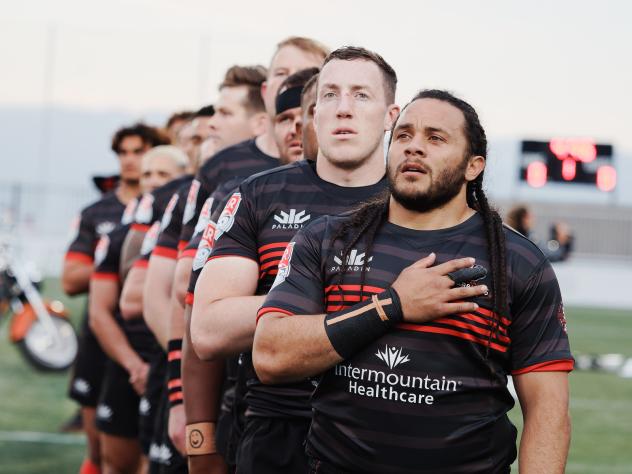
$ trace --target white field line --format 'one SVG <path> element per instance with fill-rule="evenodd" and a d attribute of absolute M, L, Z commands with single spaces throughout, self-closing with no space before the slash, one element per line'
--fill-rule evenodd
<path fill-rule="evenodd" d="M 68 445 L 85 445 L 85 436 L 81 434 L 64 434 L 40 432 L 22 431 L 0 431 L 0 441 L 34 443 L 42 443 Z"/>

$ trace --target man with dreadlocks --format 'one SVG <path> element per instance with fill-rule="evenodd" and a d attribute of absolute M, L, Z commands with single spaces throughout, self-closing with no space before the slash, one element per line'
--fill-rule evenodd
<path fill-rule="evenodd" d="M 393 473 L 430 472 L 507 473 L 516 456 L 516 429 L 506 416 L 514 403 L 507 389 L 507 375 L 512 374 L 525 416 L 520 451 L 520 472 L 563 473 L 570 439 L 568 411 L 568 373 L 573 367 L 558 284 L 548 260 L 531 241 L 503 226 L 499 216 L 489 205 L 482 188 L 487 139 L 473 107 L 445 91 L 429 90 L 419 93 L 396 120 L 389 150 L 388 176 L 390 193 L 369 202 L 351 215 L 321 218 L 299 232 L 287 248 L 278 276 L 260 311 L 253 347 L 253 364 L 263 383 L 289 382 L 323 374 L 312 397 L 313 418 L 306 446 L 313 473 Z M 457 275 L 462 264 L 476 265 L 462 284 Z"/>

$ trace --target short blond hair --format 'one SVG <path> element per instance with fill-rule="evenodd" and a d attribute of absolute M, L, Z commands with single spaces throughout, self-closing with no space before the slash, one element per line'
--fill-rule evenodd
<path fill-rule="evenodd" d="M 307 53 L 310 53 L 322 57 L 323 61 L 330 53 L 330 50 L 323 44 L 310 38 L 296 36 L 292 36 L 285 39 L 278 43 L 276 49 L 275 54 L 284 47 L 289 46 L 293 46 Z"/>
<path fill-rule="evenodd" d="M 190 161 L 187 155 L 177 147 L 172 145 L 160 145 L 152 148 L 143 155 L 143 167 L 147 166 L 150 160 L 157 156 L 165 156 L 171 159 L 174 163 L 177 166 L 183 170 L 189 166 Z"/>

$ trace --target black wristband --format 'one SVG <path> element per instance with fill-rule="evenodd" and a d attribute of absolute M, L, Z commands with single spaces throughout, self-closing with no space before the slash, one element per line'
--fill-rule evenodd
<path fill-rule="evenodd" d="M 396 291 L 391 287 L 379 294 L 374 295 L 369 299 L 344 310 L 328 314 L 325 318 L 325 330 L 334 349 L 343 359 L 347 359 L 371 342 L 384 334 L 392 327 L 403 320 L 403 314 L 399 297 Z"/>
<path fill-rule="evenodd" d="M 169 405 L 170 408 L 183 403 L 183 396 L 181 376 L 181 361 L 182 339 L 174 339 L 169 341 L 168 342 L 168 347 L 167 382 Z"/>

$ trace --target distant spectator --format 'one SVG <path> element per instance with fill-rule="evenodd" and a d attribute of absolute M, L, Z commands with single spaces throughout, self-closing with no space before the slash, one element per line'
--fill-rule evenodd
<path fill-rule="evenodd" d="M 573 249 L 573 236 L 570 227 L 565 222 L 557 221 L 551 225 L 549 239 L 544 241 L 536 237 L 532 231 L 535 221 L 535 217 L 529 208 L 524 205 L 516 205 L 507 214 L 506 219 L 506 223 L 514 229 L 530 239 L 538 246 L 551 262 L 557 262 L 566 260 L 570 255 Z"/>

